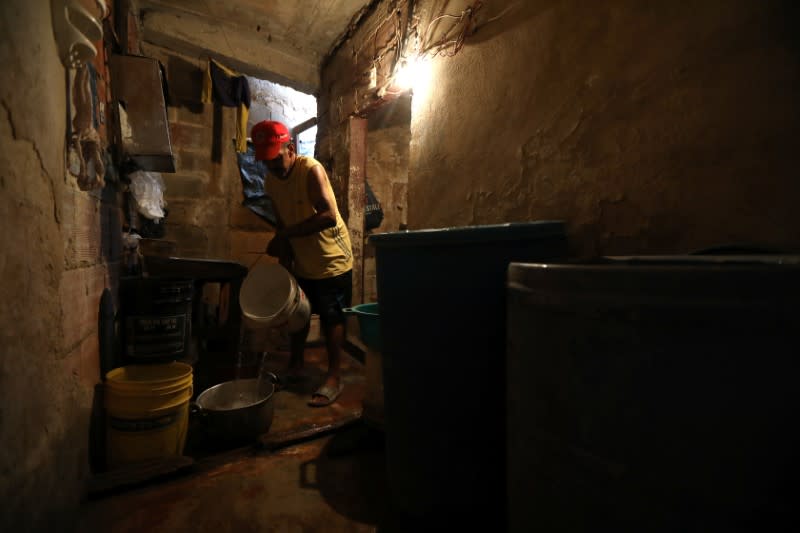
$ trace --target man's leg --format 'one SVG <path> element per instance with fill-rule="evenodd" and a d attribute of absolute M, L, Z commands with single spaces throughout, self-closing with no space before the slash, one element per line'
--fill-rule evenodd
<path fill-rule="evenodd" d="M 344 340 L 344 324 L 334 324 L 336 325 L 324 327 L 324 331 L 326 338 L 326 345 L 328 357 L 328 367 L 325 380 L 324 385 L 338 388 L 340 383 L 340 375 L 343 344 Z"/>
<path fill-rule="evenodd" d="M 319 390 L 326 388 L 333 390 L 338 390 L 341 382 L 340 372 L 341 366 L 341 355 L 344 338 L 344 324 L 326 325 L 323 329 L 326 336 L 326 345 L 328 356 L 328 367 L 325 380 Z M 328 398 L 319 394 L 313 393 L 310 403 L 312 406 L 317 405 L 321 406 L 329 403 Z"/>
<path fill-rule="evenodd" d="M 342 275 L 325 282 L 325 289 L 320 291 L 320 305 L 324 316 L 320 316 L 321 323 L 326 339 L 326 345 L 328 357 L 328 368 L 323 386 L 337 391 L 341 385 L 341 376 L 340 376 L 343 346 L 345 337 L 345 317 L 342 309 L 350 305 L 352 281 L 351 272 Z M 327 399 L 322 396 L 316 394 L 312 396 L 311 404 L 327 404 Z"/>

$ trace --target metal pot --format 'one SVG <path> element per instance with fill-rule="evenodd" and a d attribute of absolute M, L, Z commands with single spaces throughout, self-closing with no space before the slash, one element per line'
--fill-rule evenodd
<path fill-rule="evenodd" d="M 277 387 L 278 377 L 271 373 L 266 373 L 268 379 L 244 379 L 229 381 L 213 386 L 201 393 L 191 407 L 193 414 L 199 417 L 209 437 L 224 441 L 252 440 L 268 431 L 272 422 L 274 410 L 273 397 Z"/>

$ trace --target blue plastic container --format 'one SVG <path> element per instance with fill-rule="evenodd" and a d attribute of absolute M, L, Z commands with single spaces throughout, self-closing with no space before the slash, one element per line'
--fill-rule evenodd
<path fill-rule="evenodd" d="M 369 237 L 375 247 L 382 347 L 386 437 L 390 498 L 395 521 L 406 520 L 409 526 L 418 523 L 461 525 L 505 531 L 506 430 L 505 425 L 506 297 L 505 282 L 509 262 L 565 259 L 567 251 L 564 224 L 557 221 L 534 222 L 379 234 Z"/>
<path fill-rule="evenodd" d="M 344 314 L 352 314 L 356 316 L 359 324 L 359 336 L 362 342 L 369 348 L 377 351 L 381 350 L 379 323 L 379 312 L 378 303 L 369 303 L 355 306 L 351 308 L 343 308 Z"/>

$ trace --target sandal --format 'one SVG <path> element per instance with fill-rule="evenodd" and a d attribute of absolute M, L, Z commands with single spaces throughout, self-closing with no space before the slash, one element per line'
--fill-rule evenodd
<path fill-rule="evenodd" d="M 313 393 L 312 398 L 308 403 L 309 406 L 316 407 L 321 407 L 328 406 L 335 402 L 341 393 L 344 387 L 344 383 L 340 381 L 338 387 L 334 387 L 326 385 L 322 386 Z M 322 397 L 323 401 L 315 401 L 315 397 Z"/>

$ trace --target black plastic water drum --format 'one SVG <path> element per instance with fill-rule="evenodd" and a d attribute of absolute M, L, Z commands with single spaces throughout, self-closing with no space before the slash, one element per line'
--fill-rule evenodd
<path fill-rule="evenodd" d="M 369 241 L 375 245 L 380 315 L 380 336 L 382 348 L 387 464 L 393 521 L 403 529 L 416 529 L 420 523 L 455 529 L 465 526 L 504 531 L 505 515 L 506 430 L 505 426 L 506 274 L 510 261 L 558 260 L 568 253 L 564 224 L 558 221 L 531 222 L 424 230 L 373 235 Z"/>
<path fill-rule="evenodd" d="M 156 278 L 130 278 L 121 280 L 120 291 L 120 298 L 122 313 L 121 332 L 123 347 L 123 353 L 128 363 L 153 363 L 179 359 L 185 357 L 190 344 L 192 327 L 192 308 L 194 285 L 192 279 Z"/>
<path fill-rule="evenodd" d="M 798 434 L 795 423 L 800 406 L 797 389 L 800 282 L 800 256 L 750 256 L 655 256 L 607 258 L 584 263 L 561 264 L 554 262 L 510 265 L 508 279 L 507 422 L 509 531 L 797 531 Z"/>

